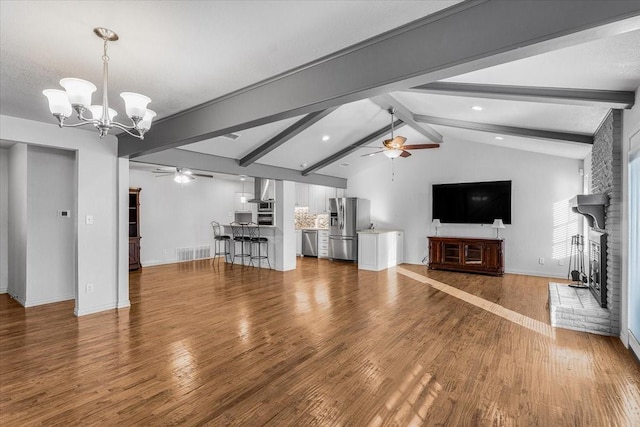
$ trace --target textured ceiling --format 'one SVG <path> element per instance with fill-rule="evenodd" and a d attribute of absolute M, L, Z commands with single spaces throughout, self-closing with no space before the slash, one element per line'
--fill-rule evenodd
<path fill-rule="evenodd" d="M 56 87 L 59 79 L 70 75 L 101 83 L 101 41 L 92 34 L 93 27 L 106 26 L 118 32 L 121 40 L 110 45 L 110 99 L 113 107 L 124 113 L 118 94 L 123 91 L 141 92 L 153 98 L 151 105 L 160 119 L 268 78 L 447 7 L 459 2 L 389 1 L 337 1 L 107 2 L 17 2 L 1 1 L 0 6 L 0 113 L 53 124 L 41 89 Z M 640 85 L 640 29 L 449 78 L 447 82 L 588 89 L 635 91 Z M 593 134 L 609 109 L 595 106 L 578 106 L 396 91 L 391 94 L 414 114 L 516 127 L 581 134 Z M 390 123 L 388 114 L 372 101 L 364 100 L 345 105 L 256 161 L 260 164 L 300 170 L 329 156 Z M 441 126 L 432 126 L 445 138 L 467 141 L 579 159 L 586 157 L 590 149 L 588 145 L 487 133 Z M 237 132 L 240 136 L 235 142 L 221 137 L 181 147 L 186 150 L 235 159 L 242 158 L 302 118 L 296 117 Z M 384 156 L 362 157 L 372 150 L 363 147 L 316 173 L 347 178 L 367 168 L 388 164 Z M 406 125 L 396 133 L 408 137 L 408 144 L 428 142 L 422 134 Z M 415 161 L 433 151 L 425 149 L 402 161 Z M 366 145 L 381 146 L 384 136 Z M 470 109 L 475 104 L 483 107 L 482 112 Z"/>

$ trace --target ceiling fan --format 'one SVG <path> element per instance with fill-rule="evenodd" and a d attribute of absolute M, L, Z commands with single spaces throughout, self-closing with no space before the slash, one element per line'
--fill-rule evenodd
<path fill-rule="evenodd" d="M 171 170 L 157 169 L 152 172 L 155 174 L 157 174 L 156 177 L 160 177 L 173 176 L 175 182 L 183 184 L 192 181 L 196 179 L 195 177 L 200 177 L 213 178 L 213 175 L 210 175 L 194 173 L 188 169 L 180 168 L 176 167 L 175 170 Z"/>
<path fill-rule="evenodd" d="M 408 157 L 412 155 L 408 150 L 426 149 L 437 148 L 441 145 L 435 143 L 404 145 L 406 138 L 402 136 L 394 136 L 394 116 L 395 110 L 391 107 L 388 111 L 391 116 L 391 134 L 390 138 L 383 141 L 383 149 L 375 152 L 363 155 L 360 157 L 371 156 L 382 152 L 386 157 L 392 159 L 399 157 Z"/>

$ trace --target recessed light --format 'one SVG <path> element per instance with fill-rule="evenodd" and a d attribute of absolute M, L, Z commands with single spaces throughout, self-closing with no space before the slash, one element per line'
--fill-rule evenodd
<path fill-rule="evenodd" d="M 222 135 L 222 137 L 231 140 L 236 140 L 240 136 L 239 134 L 229 133 L 228 134 Z"/>
<path fill-rule="evenodd" d="M 476 105 L 471 107 L 473 109 L 471 110 L 478 111 L 482 111 L 483 109 L 484 108 L 478 105 Z"/>
<path fill-rule="evenodd" d="M 245 181 L 246 179 L 246 175 L 239 175 L 240 182 L 241 181 Z"/>
<path fill-rule="evenodd" d="M 301 168 L 305 168 L 309 165 L 307 163 L 303 163 L 301 164 L 300 165 Z"/>
<path fill-rule="evenodd" d="M 496 136 L 495 139 L 498 140 L 502 140 L 505 138 L 498 136 Z"/>
<path fill-rule="evenodd" d="M 342 167 L 346 167 L 350 166 L 350 163 L 346 162 L 345 162 L 338 164 Z"/>
<path fill-rule="evenodd" d="M 330 136 L 329 135 L 325 135 L 322 137 L 322 141 L 325 142 L 329 140 L 330 138 Z"/>

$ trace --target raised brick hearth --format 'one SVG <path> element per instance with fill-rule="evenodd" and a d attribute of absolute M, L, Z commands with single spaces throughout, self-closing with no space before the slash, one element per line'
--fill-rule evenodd
<path fill-rule="evenodd" d="M 615 336 L 618 332 L 618 320 L 612 315 L 611 311 L 601 307 L 588 288 L 574 288 L 564 284 L 549 282 L 549 296 L 550 318 L 552 326 L 568 329 L 604 335 L 610 335 Z"/>

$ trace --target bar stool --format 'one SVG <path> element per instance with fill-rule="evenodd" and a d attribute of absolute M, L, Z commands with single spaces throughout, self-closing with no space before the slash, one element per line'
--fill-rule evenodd
<path fill-rule="evenodd" d="M 224 255 L 225 259 L 225 263 L 230 258 L 231 254 L 230 249 L 230 245 L 231 237 L 222 233 L 222 228 L 219 223 L 215 221 L 211 221 L 211 225 L 213 230 L 214 238 L 214 257 L 211 264 L 215 267 L 215 262 L 217 257 L 218 265 L 219 268 L 219 259 L 218 255 Z"/>
<path fill-rule="evenodd" d="M 266 259 L 271 270 L 271 267 L 268 255 L 268 239 L 265 237 L 261 237 L 260 232 L 260 227 L 254 223 L 250 223 L 248 228 L 249 232 L 250 240 L 250 261 L 253 266 L 253 261 L 257 260 L 258 267 L 261 268 L 261 259 Z M 262 248 L 264 244 L 264 254 L 263 256 Z"/>
<path fill-rule="evenodd" d="M 231 224 L 234 246 L 232 261 L 232 268 L 235 262 L 235 258 L 240 257 L 241 261 L 244 267 L 244 260 L 248 258 L 251 263 L 250 246 L 249 247 L 249 252 L 245 252 L 245 245 L 251 243 L 250 238 L 246 233 L 246 225 L 234 221 Z M 240 253 L 238 253 L 238 244 L 240 244 Z"/>

